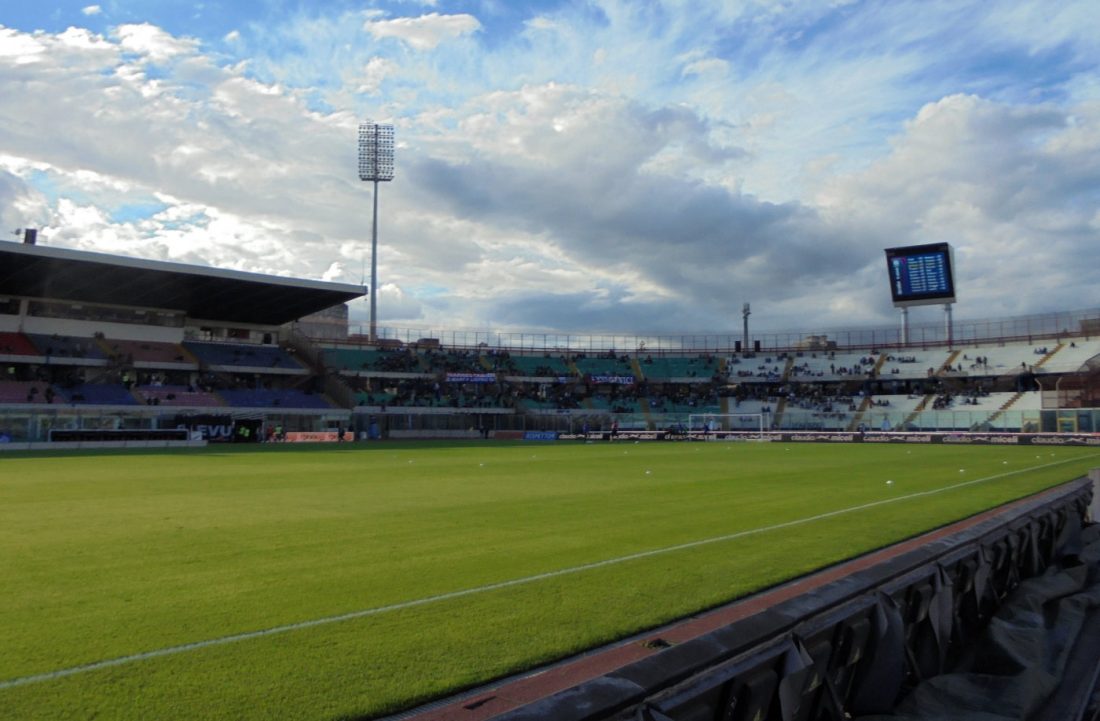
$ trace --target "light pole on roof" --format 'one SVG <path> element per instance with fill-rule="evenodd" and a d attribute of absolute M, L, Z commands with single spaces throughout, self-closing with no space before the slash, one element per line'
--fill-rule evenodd
<path fill-rule="evenodd" d="M 358 130 L 359 166 L 359 180 L 373 182 L 373 205 L 371 259 L 369 340 L 374 344 L 377 339 L 377 241 L 378 183 L 394 180 L 394 125 L 367 121 L 359 124 Z"/>

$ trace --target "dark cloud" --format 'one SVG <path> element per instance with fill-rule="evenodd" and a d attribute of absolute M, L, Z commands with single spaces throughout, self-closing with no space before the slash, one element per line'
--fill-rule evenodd
<path fill-rule="evenodd" d="M 852 233 L 827 226 L 814 209 L 795 203 L 773 204 L 694 181 L 667 178 L 624 170 L 622 179 L 610 187 L 594 185 L 581 175 L 563 176 L 560 170 L 487 163 L 462 167 L 427 157 L 408 169 L 411 180 L 436 202 L 458 216 L 550 237 L 570 257 L 589 266 L 621 266 L 667 290 L 680 305 L 694 309 L 732 292 L 761 298 L 796 294 L 808 278 L 816 283 L 850 275 L 869 261 L 868 253 L 876 251 Z M 652 321 L 659 316 L 644 308 L 638 316 Z M 593 306 L 584 320 L 594 320 L 600 306 Z M 702 318 L 696 317 L 691 327 L 703 327 Z"/>

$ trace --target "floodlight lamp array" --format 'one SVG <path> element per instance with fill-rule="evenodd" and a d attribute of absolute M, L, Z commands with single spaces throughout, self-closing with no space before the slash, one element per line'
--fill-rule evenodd
<path fill-rule="evenodd" d="M 359 178 L 364 181 L 391 181 L 394 176 L 394 126 L 390 124 L 382 124 L 370 122 L 359 123 L 358 134 L 359 160 Z"/>

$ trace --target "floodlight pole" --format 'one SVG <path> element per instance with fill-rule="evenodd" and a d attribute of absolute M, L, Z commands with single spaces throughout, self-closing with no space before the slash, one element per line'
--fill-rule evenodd
<path fill-rule="evenodd" d="M 377 299 L 376 295 L 377 281 L 377 240 L 378 218 L 378 202 L 379 182 L 376 178 L 373 182 L 373 202 L 372 225 L 371 256 L 370 297 L 369 341 L 373 344 L 377 342 Z"/>
<path fill-rule="evenodd" d="M 743 345 L 742 349 L 744 353 L 749 353 L 749 317 L 751 313 L 750 304 L 751 303 L 745 302 L 742 309 L 743 321 Z"/>
<path fill-rule="evenodd" d="M 359 148 L 359 174 L 360 180 L 373 182 L 373 199 L 371 260 L 369 343 L 375 344 L 377 340 L 377 229 L 379 182 L 392 180 L 394 175 L 394 128 L 392 124 L 381 124 L 369 121 L 359 124 L 358 132 Z"/>

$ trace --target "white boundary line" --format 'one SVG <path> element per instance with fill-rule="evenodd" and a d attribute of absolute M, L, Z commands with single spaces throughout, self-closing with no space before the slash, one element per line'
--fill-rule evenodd
<path fill-rule="evenodd" d="M 58 670 L 0 681 L 0 691 L 172 655 L 346 621 L 378 615 L 434 603 L 527 584 L 626 562 L 737 539 L 771 531 L 783 529 L 879 506 L 937 494 L 1022 473 L 1051 467 L 1099 455 L 1081 456 L 1002 473 L 939 488 L 871 502 L 771 525 L 626 555 L 543 573 L 407 601 L 284 625 L 167 647 L 90 663 Z"/>

